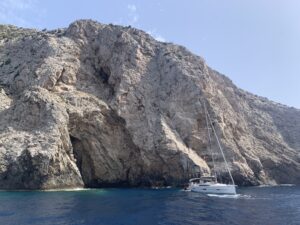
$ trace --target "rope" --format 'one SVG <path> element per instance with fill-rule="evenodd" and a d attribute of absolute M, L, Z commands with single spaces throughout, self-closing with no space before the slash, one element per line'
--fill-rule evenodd
<path fill-rule="evenodd" d="M 235 183 L 231 173 L 229 169 L 229 167 L 226 159 L 221 145 L 219 139 L 217 135 L 211 119 L 210 115 L 209 115 L 205 104 L 204 103 L 205 107 L 206 113 L 212 128 L 217 141 L 219 147 L 222 154 L 222 156 L 225 162 L 227 170 L 229 174 L 233 185 L 235 185 Z"/>
<path fill-rule="evenodd" d="M 208 147 L 212 157 L 213 167 L 214 176 L 216 177 L 217 180 L 216 170 L 215 163 L 215 162 L 212 149 L 211 146 L 212 140 L 211 142 L 211 137 L 209 125 L 207 113 L 206 104 L 204 103 L 205 116 L 207 129 L 208 133 L 209 143 L 209 147 Z"/>

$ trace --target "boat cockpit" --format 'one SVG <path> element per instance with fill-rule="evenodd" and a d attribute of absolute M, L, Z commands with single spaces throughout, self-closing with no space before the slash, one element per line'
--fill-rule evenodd
<path fill-rule="evenodd" d="M 207 186 L 212 184 L 216 184 L 217 182 L 217 181 L 216 177 L 212 176 L 205 176 L 207 177 L 194 178 L 189 180 L 189 183 L 193 185 L 198 184 L 196 185 Z"/>

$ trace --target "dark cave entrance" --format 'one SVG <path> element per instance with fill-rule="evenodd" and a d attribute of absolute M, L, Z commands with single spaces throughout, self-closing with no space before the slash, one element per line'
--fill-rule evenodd
<path fill-rule="evenodd" d="M 92 179 L 94 172 L 93 173 L 94 170 L 91 158 L 85 142 L 73 136 L 70 136 L 71 143 L 73 148 L 73 153 L 76 160 L 76 163 L 81 175 L 82 179 L 84 183 L 85 187 L 89 187 L 93 186 L 93 182 Z"/>
<path fill-rule="evenodd" d="M 75 157 L 77 166 L 81 174 L 82 177 L 82 158 L 83 146 L 82 142 L 78 139 L 72 136 L 70 136 L 71 144 L 72 144 L 74 157 Z"/>

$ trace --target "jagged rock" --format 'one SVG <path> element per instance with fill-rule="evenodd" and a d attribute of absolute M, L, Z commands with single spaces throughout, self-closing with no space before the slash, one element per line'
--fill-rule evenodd
<path fill-rule="evenodd" d="M 246 92 L 236 87 L 229 79 L 208 67 L 203 59 L 191 53 L 183 47 L 167 43 L 156 42 L 151 36 L 137 29 L 112 25 L 106 25 L 87 20 L 73 22 L 67 29 L 41 32 L 9 26 L 0 26 L 0 188 L 13 189 L 44 189 L 88 186 L 86 187 L 157 185 L 180 185 L 188 178 L 188 174 L 198 172 L 209 175 L 211 166 L 211 157 L 209 157 L 207 132 L 203 107 L 205 101 L 212 117 L 234 177 L 238 184 L 251 185 L 271 183 L 300 183 L 300 110 L 284 106 Z M 221 156 L 216 150 L 217 172 L 223 180 L 228 179 Z M 211 146 L 216 149 L 216 141 Z"/>

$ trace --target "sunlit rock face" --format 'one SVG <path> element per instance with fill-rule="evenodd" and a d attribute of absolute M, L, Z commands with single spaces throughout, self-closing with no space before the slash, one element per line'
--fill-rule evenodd
<path fill-rule="evenodd" d="M 73 22 L 68 28 L 51 31 L 39 31 L 0 25 L 0 188 L 11 189 L 41 189 L 83 187 L 181 185 L 194 173 L 209 174 L 212 167 L 212 159 L 209 149 L 211 145 L 216 163 L 216 171 L 220 179 L 225 181 L 229 179 L 215 139 L 209 144 L 203 104 L 206 104 L 223 147 L 231 170 L 237 184 L 242 185 L 274 184 L 279 183 L 300 183 L 300 110 L 284 106 L 246 92 L 236 87 L 228 78 L 209 68 L 201 57 L 194 55 L 183 47 L 168 43 L 158 42 L 144 32 L 133 28 L 102 24 L 87 20 Z"/>

